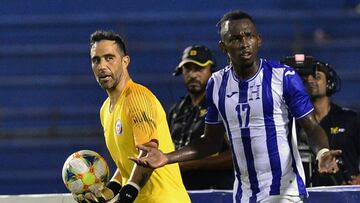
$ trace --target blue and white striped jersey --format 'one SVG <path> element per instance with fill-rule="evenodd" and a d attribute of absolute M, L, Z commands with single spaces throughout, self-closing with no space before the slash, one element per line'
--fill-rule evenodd
<path fill-rule="evenodd" d="M 256 74 L 251 78 L 245 81 L 237 79 L 232 66 L 228 66 L 212 75 L 206 89 L 207 100 L 209 104 L 208 111 L 205 121 L 208 124 L 215 124 L 224 123 L 232 150 L 236 178 L 234 185 L 234 202 L 257 202 L 271 195 L 284 195 L 307 196 L 304 171 L 302 165 L 296 142 L 296 135 L 292 134 L 293 116 L 297 119 L 304 117 L 313 111 L 313 106 L 303 86 L 302 80 L 292 68 L 273 61 L 260 59 L 260 65 Z"/>

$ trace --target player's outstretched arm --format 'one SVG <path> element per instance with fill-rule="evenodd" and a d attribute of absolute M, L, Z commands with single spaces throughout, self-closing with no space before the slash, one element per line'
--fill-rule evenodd
<path fill-rule="evenodd" d="M 228 149 L 219 153 L 215 155 L 212 155 L 202 159 L 180 162 L 179 165 L 182 172 L 184 171 L 201 170 L 232 170 L 233 168 L 232 156 L 229 144 L 229 141 L 227 140 L 226 133 L 224 136 L 223 146 L 224 144 L 226 145 Z"/>
<path fill-rule="evenodd" d="M 137 163 L 137 164 L 155 169 L 161 167 L 165 165 L 179 162 L 192 160 L 205 157 L 215 153 L 221 149 L 221 145 L 223 137 L 224 132 L 225 132 L 223 124 L 219 124 L 213 125 L 205 124 L 205 133 L 203 137 L 196 143 L 192 145 L 187 146 L 175 151 L 165 154 L 158 149 L 157 148 L 140 145 L 137 146 L 139 150 L 143 150 L 146 154 L 146 156 L 138 158 L 133 157 L 129 157 L 129 159 Z"/>
<path fill-rule="evenodd" d="M 329 146 L 327 136 L 323 128 L 319 125 L 314 116 L 312 112 L 306 116 L 298 120 L 300 124 L 305 131 L 309 139 L 309 143 L 314 153 L 317 154 L 316 158 L 318 161 L 318 169 L 320 173 L 335 173 L 339 170 L 338 166 L 336 162 L 336 157 L 342 154 L 341 150 L 329 150 Z"/>

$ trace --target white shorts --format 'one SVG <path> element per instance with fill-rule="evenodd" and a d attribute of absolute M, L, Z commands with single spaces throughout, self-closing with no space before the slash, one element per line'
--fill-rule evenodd
<path fill-rule="evenodd" d="M 297 196 L 281 195 L 277 195 L 273 196 L 270 196 L 267 198 L 258 202 L 259 203 L 303 203 L 303 199 L 301 197 Z"/>

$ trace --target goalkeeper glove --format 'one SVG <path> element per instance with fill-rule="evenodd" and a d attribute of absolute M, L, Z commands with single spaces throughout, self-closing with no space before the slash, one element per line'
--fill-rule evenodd
<path fill-rule="evenodd" d="M 91 187 L 88 189 L 92 192 L 88 192 L 84 194 L 81 194 L 77 195 L 73 194 L 74 200 L 80 203 L 104 203 L 114 198 L 119 192 L 121 188 L 121 186 L 118 182 L 112 181 L 111 181 L 107 183 L 105 187 L 99 188 Z"/>

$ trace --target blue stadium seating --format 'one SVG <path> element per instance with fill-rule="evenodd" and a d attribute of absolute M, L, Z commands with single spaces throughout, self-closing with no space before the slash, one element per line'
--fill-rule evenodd
<path fill-rule="evenodd" d="M 68 156 L 78 150 L 87 149 L 95 151 L 102 155 L 107 161 L 112 173 L 115 171 L 114 165 L 110 158 L 110 156 L 107 152 L 101 135 L 99 137 L 87 138 L 78 138 L 70 139 L 56 138 L 52 140 L 20 140 L 16 139 L 4 140 L 0 143 L 0 152 L 3 156 L 0 169 L 0 179 L 2 183 L 0 186 L 0 195 L 11 194 L 34 194 L 46 193 L 67 192 L 62 180 L 62 166 Z"/>

